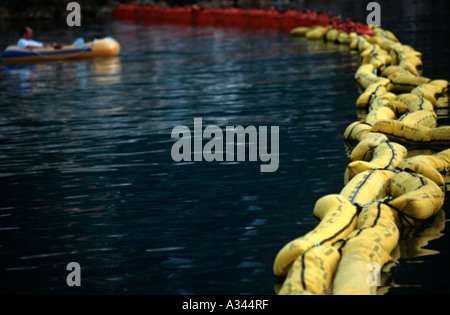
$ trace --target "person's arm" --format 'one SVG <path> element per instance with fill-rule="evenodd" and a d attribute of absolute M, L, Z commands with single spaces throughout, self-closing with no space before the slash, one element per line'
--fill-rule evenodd
<path fill-rule="evenodd" d="M 47 44 L 43 43 L 42 46 L 32 45 L 28 45 L 24 48 L 28 49 L 33 50 L 31 49 L 44 48 L 49 48 L 49 47 L 57 49 L 62 47 L 62 45 L 59 45 L 55 43 Z"/>
<path fill-rule="evenodd" d="M 41 48 L 46 48 L 51 47 L 56 49 L 61 48 L 61 45 L 59 45 L 55 43 L 48 44 L 31 40 L 27 40 L 21 39 L 20 41 L 19 39 L 18 46 L 21 48 L 29 49 L 29 50 Z"/>
<path fill-rule="evenodd" d="M 32 45 L 28 45 L 24 48 L 26 49 L 30 49 L 29 50 L 40 48 L 45 47 L 45 45 L 41 46 Z"/>
<path fill-rule="evenodd" d="M 46 47 L 51 47 L 54 45 L 52 44 L 44 44 L 44 43 L 32 40 L 19 39 L 18 46 L 21 48 L 29 49 L 29 50 L 41 48 Z"/>

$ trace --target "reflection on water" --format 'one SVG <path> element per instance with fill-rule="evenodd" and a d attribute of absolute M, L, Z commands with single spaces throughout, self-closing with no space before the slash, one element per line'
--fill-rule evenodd
<path fill-rule="evenodd" d="M 119 84 L 121 81 L 121 65 L 119 57 L 111 57 L 113 58 L 97 59 L 92 60 L 92 70 L 94 74 L 94 80 L 99 84 Z"/>
<path fill-rule="evenodd" d="M 55 75 L 58 79 L 63 79 L 66 84 L 71 84 L 82 90 L 86 89 L 89 84 L 95 83 L 104 85 L 113 84 L 119 84 L 121 81 L 121 62 L 118 56 L 113 58 L 95 59 L 83 62 L 77 61 L 70 61 L 46 63 L 40 63 L 25 65 L 15 65 L 17 66 L 5 65 L 5 71 L 8 82 L 15 82 L 14 85 L 19 84 L 20 90 L 24 93 L 31 95 L 47 88 L 52 88 L 59 83 L 54 77 Z"/>
<path fill-rule="evenodd" d="M 429 248 L 433 241 L 440 239 L 444 236 L 446 217 L 445 211 L 442 209 L 428 222 L 422 226 L 411 228 L 404 228 L 400 229 L 400 239 L 398 244 L 391 254 L 393 262 L 384 267 L 381 277 L 381 286 L 378 290 L 378 294 L 384 294 L 393 292 L 395 294 L 405 292 L 423 292 L 418 290 L 423 288 L 423 284 L 427 288 L 431 279 L 423 280 L 427 278 L 427 270 L 430 264 L 430 256 L 441 254 L 439 250 Z M 425 272 L 424 276 L 419 274 L 409 269 L 420 266 L 424 266 L 422 268 Z M 447 282 L 445 274 L 441 274 L 443 282 Z M 417 291 L 409 291 L 414 288 Z M 441 259 L 445 260 L 445 256 Z M 410 275 L 406 275 L 409 271 Z"/>
<path fill-rule="evenodd" d="M 436 214 L 429 226 L 424 229 L 406 229 L 402 230 L 401 240 L 398 248 L 400 252 L 397 258 L 413 258 L 422 256 L 431 255 L 439 253 L 439 251 L 431 249 L 427 249 L 426 247 L 430 241 L 437 239 L 443 236 L 443 231 L 445 228 L 445 212 L 442 210 Z"/>

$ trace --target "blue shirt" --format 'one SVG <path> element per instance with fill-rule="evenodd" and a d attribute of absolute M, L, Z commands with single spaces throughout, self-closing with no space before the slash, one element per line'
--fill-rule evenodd
<path fill-rule="evenodd" d="M 22 38 L 18 41 L 17 46 L 20 48 L 26 48 L 28 46 L 32 46 L 43 47 L 43 43 L 32 40 L 27 40 L 23 38 Z"/>

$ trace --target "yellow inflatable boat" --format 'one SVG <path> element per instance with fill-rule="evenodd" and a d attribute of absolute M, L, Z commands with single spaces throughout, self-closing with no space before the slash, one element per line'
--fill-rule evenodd
<path fill-rule="evenodd" d="M 61 48 L 55 48 L 51 47 L 47 48 L 29 49 L 23 49 L 16 46 L 8 46 L 3 53 L 3 59 L 4 63 L 29 63 L 45 61 L 51 61 L 71 59 L 106 57 L 110 57 L 117 56 L 120 51 L 120 44 L 115 39 L 107 37 L 109 38 L 104 38 L 85 43 L 81 46 L 69 45 L 62 46 Z"/>

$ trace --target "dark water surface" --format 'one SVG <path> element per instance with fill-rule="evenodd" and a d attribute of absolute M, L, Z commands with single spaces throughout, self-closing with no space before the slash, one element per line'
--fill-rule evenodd
<path fill-rule="evenodd" d="M 105 36 L 115 37 L 122 45 L 121 57 L 104 60 L 48 63 L 22 67 L 0 66 L 0 293 L 173 294 L 275 294 L 272 266 L 276 254 L 287 242 L 310 231 L 318 223 L 312 217 L 313 206 L 320 197 L 341 191 L 343 184 L 343 173 L 349 162 L 342 135 L 346 127 L 357 118 L 354 104 L 358 95 L 353 77 L 359 57 L 345 46 L 292 40 L 288 35 L 272 31 L 240 31 L 216 28 L 187 28 L 179 26 L 153 26 L 110 21 L 98 21 L 83 25 L 83 30 L 60 29 L 44 24 L 34 24 L 36 39 L 50 41 L 66 36 L 69 41 L 81 35 L 88 39 Z M 175 163 L 171 157 L 171 130 L 183 124 L 193 129 L 194 117 L 202 118 L 204 126 L 279 126 L 280 156 L 278 171 L 271 173 L 260 173 L 260 161 L 232 163 L 208 162 Z M 430 16 L 404 16 L 400 22 L 418 27 L 414 34 L 393 30 L 401 40 L 424 52 L 425 75 L 448 80 L 448 57 L 447 28 L 422 26 L 422 18 L 430 22 L 438 20 Z M 412 287 L 412 294 L 431 283 L 426 276 L 416 278 L 417 264 L 407 264 L 409 276 L 392 281 L 401 289 Z M 68 262 L 78 262 L 81 267 L 81 287 L 73 288 L 66 285 Z M 1 24 L 1 48 L 14 41 L 18 23 Z M 442 254 L 431 256 L 431 264 L 441 264 L 448 255 L 448 243 L 438 247 Z M 441 280 L 447 283 L 450 278 L 447 273 Z"/>

